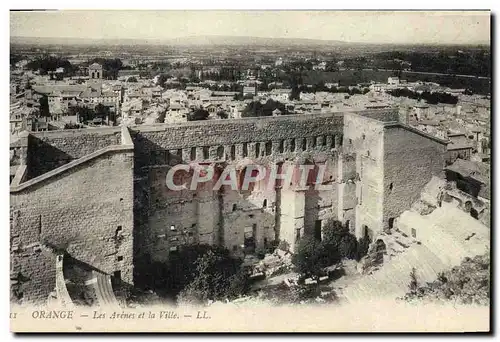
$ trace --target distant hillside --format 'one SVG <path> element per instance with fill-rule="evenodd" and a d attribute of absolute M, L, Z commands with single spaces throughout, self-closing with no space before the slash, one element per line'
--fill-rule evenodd
<path fill-rule="evenodd" d="M 273 46 L 284 46 L 288 45 L 293 46 L 334 46 L 349 44 L 349 43 L 340 41 L 330 40 L 305 39 L 295 38 L 269 38 L 245 36 L 192 36 L 188 37 L 185 37 L 169 40 L 172 45 L 244 45 Z"/>
<path fill-rule="evenodd" d="M 66 38 L 10 37 L 11 44 L 35 45 L 131 45 L 161 45 L 184 46 L 215 45 L 245 46 L 249 46 L 253 45 L 258 46 L 336 46 L 350 44 L 342 41 L 309 39 L 287 38 L 269 38 L 241 36 L 191 36 L 172 39 L 100 39 L 78 38 Z"/>

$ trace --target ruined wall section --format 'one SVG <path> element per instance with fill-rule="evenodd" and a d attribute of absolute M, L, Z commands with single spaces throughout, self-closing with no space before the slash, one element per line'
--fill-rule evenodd
<path fill-rule="evenodd" d="M 55 285 L 55 252 L 63 250 L 75 258 L 111 275 L 121 271 L 121 279 L 129 283 L 133 283 L 132 273 L 133 269 L 133 152 L 129 150 L 118 150 L 107 153 L 23 188 L 11 190 L 11 274 L 21 279 L 21 286 L 17 291 L 22 294 L 23 300 L 31 302 L 44 302 Z"/>
<path fill-rule="evenodd" d="M 94 129 L 86 129 L 53 131 L 30 133 L 29 138 L 28 161 L 28 179 L 36 177 L 79 158 L 111 145 L 119 145 L 121 142 L 121 135 L 120 128 L 98 128 Z"/>
<path fill-rule="evenodd" d="M 384 211 L 383 223 L 384 229 L 389 228 L 389 219 L 398 217 L 403 211 L 408 210 L 415 201 L 419 199 L 421 191 L 434 175 L 443 178 L 443 170 L 445 166 L 446 146 L 446 141 L 428 135 L 417 130 L 398 125 L 386 127 L 384 135 L 384 199 L 383 203 Z"/>
<path fill-rule="evenodd" d="M 179 246 L 189 244 L 202 243 L 213 244 L 217 242 L 219 231 L 219 201 L 218 194 L 211 190 L 215 182 L 202 183 L 196 190 L 190 190 L 192 173 L 180 171 L 176 172 L 174 183 L 178 185 L 185 184 L 187 188 L 180 191 L 175 191 L 167 187 L 166 180 L 170 167 L 160 165 L 149 168 L 148 181 L 144 185 L 149 195 L 147 199 L 143 199 L 142 205 L 147 206 L 147 218 L 143 225 L 137 229 L 141 231 L 143 243 L 138 243 L 140 256 L 146 255 L 154 261 L 166 262 L 169 254 L 178 250 Z"/>

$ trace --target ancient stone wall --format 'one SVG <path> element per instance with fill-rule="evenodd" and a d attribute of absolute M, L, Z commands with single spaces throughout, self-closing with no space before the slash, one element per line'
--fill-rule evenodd
<path fill-rule="evenodd" d="M 260 248 L 279 237 L 280 227 L 285 225 L 279 224 L 280 197 L 273 187 L 268 188 L 268 178 L 256 184 L 248 191 L 235 191 L 226 186 L 220 191 L 209 191 L 215 182 L 205 183 L 203 188 L 195 190 L 171 191 L 166 187 L 166 174 L 172 166 L 181 163 L 215 163 L 224 168 L 230 166 L 244 173 L 246 164 L 255 164 L 266 167 L 268 171 L 279 163 L 295 163 L 328 164 L 324 177 L 327 181 L 336 182 L 338 151 L 342 135 L 342 118 L 334 114 L 321 115 L 307 115 L 272 118 L 259 118 L 185 123 L 172 126 L 140 126 L 130 129 L 135 144 L 136 176 L 142 180 L 138 186 L 140 193 L 146 194 L 147 199 L 142 201 L 147 207 L 136 211 L 139 232 L 145 243 L 140 243 L 143 254 L 149 254 L 153 260 L 164 261 L 168 258 L 168 253 L 181 244 L 197 242 L 220 243 L 236 254 L 241 254 L 245 231 L 254 230 L 256 248 Z M 308 208 L 303 208 L 306 214 L 301 218 L 311 230 L 316 220 L 329 218 L 337 214 L 336 202 L 337 198 L 336 191 L 318 191 L 308 202 Z M 149 252 L 144 246 L 150 246 Z"/>
<path fill-rule="evenodd" d="M 14 239 L 12 245 L 25 254 L 39 244 L 44 252 L 38 256 L 21 259 L 12 252 L 14 264 L 24 272 L 29 280 L 22 291 L 27 298 L 42 298 L 54 284 L 51 266 L 45 274 L 30 261 L 52 264 L 50 248 L 65 248 L 73 257 L 110 274 L 120 270 L 123 281 L 132 282 L 133 263 L 146 254 L 154 261 L 166 261 L 179 245 L 194 243 L 221 244 L 237 255 L 241 255 L 246 233 L 253 231 L 256 247 L 260 248 L 278 238 L 287 241 L 292 251 L 296 240 L 305 234 L 316 234 L 318 227 L 331 218 L 346 221 L 359 237 L 365 225 L 373 234 L 381 229 L 390 217 L 410 207 L 412 192 L 439 170 L 441 146 L 428 138 L 396 126 L 397 114 L 381 110 L 358 113 L 308 115 L 182 123 L 173 125 L 138 126 L 130 130 L 134 150 L 113 151 L 92 159 L 22 190 L 11 192 Z M 278 165 L 328 165 L 321 182 L 332 187 L 327 190 L 314 190 L 315 178 L 309 182 L 309 188 L 290 192 L 280 186 L 268 187 L 268 179 L 255 184 L 251 190 L 235 191 L 226 186 L 219 191 L 212 191 L 215 180 L 205 183 L 194 190 L 173 191 L 167 188 L 166 176 L 171 167 L 180 163 L 217 165 L 222 168 L 233 166 L 240 175 L 248 164 L 257 164 L 270 169 Z M 93 130 L 37 133 L 29 137 L 27 164 L 32 178 L 69 162 L 110 146 L 123 143 L 119 127 Z M 393 189 L 403 189 L 401 195 L 386 194 L 387 182 L 393 182 Z M 35 278 L 45 281 L 42 294 L 35 292 Z M 403 182 L 411 173 L 414 177 L 407 186 Z M 189 187 L 191 174 L 185 174 L 185 179 Z M 415 176 L 413 170 L 425 170 Z M 399 170 L 401 162 L 409 164 Z M 392 170 L 386 175 L 384 167 Z"/>
<path fill-rule="evenodd" d="M 98 128 L 100 129 L 70 130 L 39 132 L 30 133 L 29 140 L 28 159 L 28 178 L 33 178 L 45 173 L 69 162 L 111 145 L 117 145 L 121 143 L 121 137 L 120 128 Z"/>
<path fill-rule="evenodd" d="M 271 155 L 275 157 L 279 154 L 289 151 L 311 151 L 315 149 L 319 150 L 333 144 L 332 140 L 339 139 L 342 133 L 342 117 L 337 114 L 320 114 L 316 115 L 286 116 L 282 117 L 229 120 L 214 120 L 202 122 L 191 122 L 179 124 L 131 127 L 131 132 L 136 148 L 136 158 L 138 167 L 159 164 L 169 164 L 172 160 L 188 162 L 208 160 L 212 161 L 235 160 L 246 158 L 252 159 Z"/>
<path fill-rule="evenodd" d="M 113 151 L 108 153 L 23 188 L 11 189 L 11 273 L 15 275 L 21 273 L 24 280 L 19 290 L 23 295 L 23 300 L 32 301 L 44 301 L 55 286 L 55 260 L 53 256 L 54 251 L 64 250 L 73 257 L 113 276 L 118 271 L 125 282 L 132 283 L 133 257 L 133 151 Z"/>
<path fill-rule="evenodd" d="M 362 237 L 367 231 L 373 236 L 380 228 L 382 221 L 382 215 L 383 205 L 382 201 L 383 189 L 383 169 L 384 147 L 383 143 L 384 123 L 369 117 L 348 113 L 344 115 L 343 170 L 344 174 L 343 181 L 342 202 L 344 212 L 342 216 L 344 222 L 348 221 L 354 223 L 353 229 L 358 237 Z"/>
<path fill-rule="evenodd" d="M 396 218 L 405 210 L 411 207 L 414 202 L 419 199 L 421 191 L 434 175 L 442 178 L 445 165 L 446 147 L 446 142 L 416 130 L 397 125 L 386 127 L 384 134 L 384 178 L 383 183 L 384 198 L 383 202 L 384 214 L 383 221 L 384 229 L 389 227 L 389 219 Z"/>

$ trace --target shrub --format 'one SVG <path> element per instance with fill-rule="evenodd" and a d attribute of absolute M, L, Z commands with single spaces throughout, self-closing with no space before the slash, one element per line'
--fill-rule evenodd
<path fill-rule="evenodd" d="M 278 249 L 282 250 L 283 251 L 289 251 L 290 246 L 288 242 L 285 240 L 280 240 L 278 243 Z"/>
<path fill-rule="evenodd" d="M 323 269 L 331 264 L 330 261 L 336 258 L 339 260 L 338 255 L 333 255 L 325 248 L 324 244 L 309 236 L 306 236 L 301 239 L 298 245 L 297 252 L 292 257 L 292 263 L 295 267 L 296 271 L 304 277 L 311 277 L 316 280 L 324 273 Z"/>
<path fill-rule="evenodd" d="M 199 256 L 195 262 L 195 268 L 192 279 L 186 287 L 182 289 L 178 296 L 178 301 L 185 303 L 196 303 L 205 302 L 208 300 L 220 300 L 226 298 L 235 298 L 247 292 L 249 288 L 249 279 L 247 273 L 241 269 L 241 260 L 237 259 L 231 258 L 228 250 L 220 247 L 212 247 L 205 253 Z"/>
<path fill-rule="evenodd" d="M 323 242 L 327 250 L 331 253 L 338 254 L 342 258 L 357 259 L 358 243 L 354 235 L 350 234 L 348 228 L 339 221 L 328 221 L 323 229 Z"/>

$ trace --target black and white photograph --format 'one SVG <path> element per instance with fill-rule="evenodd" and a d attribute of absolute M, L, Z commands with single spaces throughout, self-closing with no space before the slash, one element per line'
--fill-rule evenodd
<path fill-rule="evenodd" d="M 491 272 L 491 89 L 492 85 L 491 14 L 488 10 L 446 11 L 232 10 L 10 10 L 9 120 L 10 166 L 10 324 L 12 332 L 490 332 Z"/>

